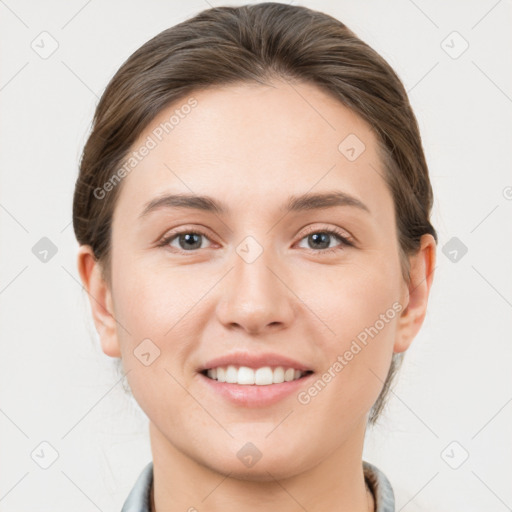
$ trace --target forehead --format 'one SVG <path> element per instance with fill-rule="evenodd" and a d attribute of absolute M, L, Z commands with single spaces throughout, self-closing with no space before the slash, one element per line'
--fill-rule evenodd
<path fill-rule="evenodd" d="M 165 109 L 151 122 L 131 148 L 140 154 L 136 164 L 123 181 L 123 189 L 116 208 L 126 208 L 139 214 L 148 202 L 163 193 L 176 192 L 222 197 L 234 207 L 247 208 L 250 203 L 260 208 L 275 201 L 280 202 L 291 195 L 334 189 L 341 190 L 374 205 L 374 210 L 384 209 L 391 199 L 383 178 L 383 169 L 376 150 L 376 137 L 366 122 L 331 95 L 311 84 L 276 81 L 266 86 L 255 84 L 232 85 L 195 91 Z M 150 149 L 142 152 L 144 145 Z"/>

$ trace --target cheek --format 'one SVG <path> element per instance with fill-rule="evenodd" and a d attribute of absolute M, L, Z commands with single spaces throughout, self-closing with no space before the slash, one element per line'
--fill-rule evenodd
<path fill-rule="evenodd" d="M 385 380 L 393 352 L 397 323 L 402 307 L 398 300 L 400 296 L 400 276 L 398 267 L 393 267 L 373 261 L 364 266 L 359 264 L 345 268 L 333 275 L 329 286 L 329 293 L 323 294 L 318 306 L 320 311 L 319 316 L 329 328 L 321 339 L 326 357 L 322 381 L 326 382 L 331 391 L 326 393 L 326 400 L 349 407 L 360 408 L 370 407 L 377 397 Z"/>
<path fill-rule="evenodd" d="M 180 392 L 180 387 L 170 374 L 174 375 L 179 382 L 183 382 L 190 377 L 194 351 L 198 349 L 195 340 L 199 339 L 204 328 L 203 319 L 205 301 L 200 301 L 211 286 L 211 281 L 195 279 L 191 269 L 171 269 L 149 265 L 140 260 L 124 257 L 118 259 L 114 284 L 115 311 L 118 321 L 127 329 L 117 328 L 125 372 L 130 371 L 128 378 L 135 397 L 139 399 L 143 408 L 156 398 L 160 399 L 168 390 L 171 396 L 170 400 Z"/>
<path fill-rule="evenodd" d="M 359 338 L 363 343 L 369 328 L 375 334 L 371 326 L 376 326 L 379 333 L 380 339 L 387 337 L 396 314 L 397 302 L 400 296 L 400 286 L 401 282 L 398 267 L 371 261 L 366 262 L 362 259 L 354 263 L 331 273 L 328 280 L 328 286 L 322 289 L 326 292 L 318 295 L 317 303 L 321 317 L 330 329 L 330 336 L 336 349 L 342 349 L 354 339 Z"/>
<path fill-rule="evenodd" d="M 174 271 L 164 267 L 155 267 L 143 260 L 124 256 L 119 258 L 115 265 L 114 287 L 115 309 L 117 317 L 123 324 L 134 338 L 146 337 L 161 340 L 173 337 L 187 322 L 194 305 L 205 291 L 206 286 L 193 280 L 193 276 L 189 272 L 178 269 Z"/>
<path fill-rule="evenodd" d="M 194 349 L 194 344 L 190 342 L 202 328 L 194 313 L 194 306 L 206 290 L 194 290 L 192 286 L 187 287 L 184 276 L 179 277 L 176 273 L 158 271 L 152 267 L 127 258 L 119 258 L 114 284 L 115 311 L 117 320 L 127 329 L 117 328 L 120 343 L 123 366 L 131 390 L 135 399 L 146 414 L 159 424 L 166 425 L 167 430 L 177 429 L 189 410 L 187 395 L 179 383 L 184 383 L 188 377 L 189 368 L 187 364 L 191 359 L 191 353 Z M 167 407 L 177 403 L 182 404 L 169 415 Z"/>

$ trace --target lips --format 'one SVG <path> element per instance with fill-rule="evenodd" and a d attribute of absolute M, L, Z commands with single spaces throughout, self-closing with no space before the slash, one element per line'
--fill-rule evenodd
<path fill-rule="evenodd" d="M 300 378 L 270 385 L 254 385 L 223 382 L 210 378 L 199 373 L 199 380 L 198 385 L 203 387 L 211 398 L 212 402 L 223 406 L 226 404 L 233 406 L 239 411 L 249 408 L 264 408 L 278 405 L 282 401 L 289 400 L 312 382 L 312 379 L 317 378 L 311 373 L 307 373 Z M 220 399 L 220 403 L 216 401 Z"/>
<path fill-rule="evenodd" d="M 244 352 L 236 352 L 209 360 L 196 370 L 202 374 L 207 370 L 212 368 L 223 367 L 231 365 L 236 366 L 245 366 L 254 369 L 262 368 L 267 366 L 273 368 L 280 366 L 287 368 L 293 368 L 305 372 L 314 372 L 311 367 L 301 362 L 285 356 L 274 353 L 260 353 L 260 354 Z"/>

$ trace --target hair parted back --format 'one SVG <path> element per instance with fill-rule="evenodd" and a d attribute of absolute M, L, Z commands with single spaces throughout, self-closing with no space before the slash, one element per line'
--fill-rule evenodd
<path fill-rule="evenodd" d="M 83 149 L 73 202 L 73 227 L 79 244 L 90 245 L 107 281 L 111 283 L 111 226 L 116 200 L 122 188 L 122 182 L 100 199 L 94 193 L 122 166 L 134 143 L 148 125 L 162 110 L 197 90 L 230 84 L 255 83 L 266 85 L 273 79 L 310 83 L 329 93 L 367 122 L 376 135 L 386 183 L 393 196 L 403 277 L 410 283 L 408 257 L 418 251 L 422 234 L 430 233 L 437 242 L 437 234 L 429 219 L 433 203 L 433 194 L 417 122 L 403 85 L 391 66 L 374 50 L 335 17 L 305 7 L 268 2 L 252 5 L 210 8 L 160 33 L 145 43 L 126 60 L 108 84 L 96 108 L 91 132 Z M 403 352 L 393 356 L 384 386 L 369 415 L 369 423 L 374 425 L 384 407 L 391 384 L 403 358 Z"/>

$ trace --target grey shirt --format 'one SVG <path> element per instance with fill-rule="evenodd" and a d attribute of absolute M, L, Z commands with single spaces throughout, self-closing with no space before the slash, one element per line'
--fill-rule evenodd
<path fill-rule="evenodd" d="M 393 490 L 389 481 L 383 472 L 373 465 L 363 460 L 363 468 L 365 479 L 369 486 L 373 494 L 375 503 L 375 512 L 395 512 L 395 502 Z M 153 478 L 153 461 L 145 466 L 134 485 L 124 504 L 121 512 L 151 512 L 150 499 L 150 494 Z"/>

